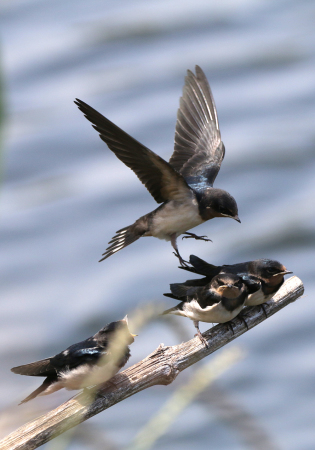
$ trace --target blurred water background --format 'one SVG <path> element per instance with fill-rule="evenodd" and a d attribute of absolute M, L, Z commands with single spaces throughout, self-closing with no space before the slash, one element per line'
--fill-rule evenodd
<path fill-rule="evenodd" d="M 229 449 L 260 448 L 247 442 L 239 429 L 221 415 L 218 403 L 233 404 L 246 423 L 255 420 L 276 448 L 288 450 L 313 450 L 315 446 L 314 268 L 315 224 L 314 198 L 315 194 L 315 2 L 306 0 L 261 1 L 239 0 L 152 1 L 68 0 L 1 0 L 1 66 L 5 120 L 1 135 L 1 250 L 0 379 L 1 437 L 72 396 L 66 390 L 19 407 L 17 403 L 39 385 L 39 379 L 14 375 L 9 368 L 51 355 L 94 333 L 111 320 L 117 320 L 149 301 L 163 302 L 162 308 L 174 304 L 161 296 L 170 283 L 188 279 L 172 253 L 170 243 L 151 238 L 142 239 L 102 263 L 97 262 L 115 232 L 156 207 L 154 200 L 133 174 L 107 148 L 72 101 L 78 96 L 168 161 L 172 152 L 177 110 L 187 69 L 200 65 L 208 77 L 216 102 L 226 155 L 215 185 L 224 188 L 237 199 L 242 224 L 229 220 L 215 219 L 192 231 L 210 236 L 214 243 L 179 240 L 179 250 L 186 260 L 192 252 L 214 264 L 229 264 L 264 257 L 278 259 L 304 281 L 306 292 L 304 297 L 237 340 L 248 355 L 218 380 L 211 392 L 192 402 L 153 449 Z M 68 449 L 124 448 L 167 399 L 193 373 L 193 367 L 180 375 L 170 387 L 154 387 L 121 403 L 78 427 L 77 438 L 63 445 Z M 168 322 L 156 321 L 142 329 L 132 348 L 131 365 L 146 356 L 162 342 L 171 346 L 194 336 L 193 324 L 188 319 L 174 318 L 182 334 Z"/>

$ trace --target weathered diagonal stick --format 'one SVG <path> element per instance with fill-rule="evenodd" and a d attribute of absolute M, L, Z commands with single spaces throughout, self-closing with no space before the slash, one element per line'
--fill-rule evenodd
<path fill-rule="evenodd" d="M 18 449 L 31 450 L 40 446 L 69 429 L 106 409 L 146 388 L 159 384 L 166 385 L 170 384 L 181 371 L 222 347 L 247 331 L 246 325 L 238 317 L 234 321 L 234 335 L 224 324 L 215 326 L 203 334 L 208 341 L 209 348 L 205 347 L 198 337 L 179 345 L 171 347 L 161 345 L 151 354 L 143 360 L 115 376 L 110 383 L 100 390 L 98 396 L 90 402 L 87 395 L 80 393 L 54 410 L 23 426 L 5 438 L 0 443 L 1 450 L 9 450 Z M 294 276 L 287 280 L 272 300 L 264 304 L 268 317 L 272 315 L 295 300 L 304 293 L 303 281 Z M 260 307 L 248 307 L 243 310 L 246 315 L 246 322 L 251 329 L 266 319 L 265 315 Z"/>

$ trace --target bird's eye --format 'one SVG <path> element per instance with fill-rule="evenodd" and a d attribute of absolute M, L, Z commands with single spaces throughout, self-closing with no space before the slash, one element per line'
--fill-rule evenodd
<path fill-rule="evenodd" d="M 229 212 L 226 208 L 220 207 L 219 206 L 219 211 L 221 214 L 230 215 L 231 215 L 230 210 Z"/>

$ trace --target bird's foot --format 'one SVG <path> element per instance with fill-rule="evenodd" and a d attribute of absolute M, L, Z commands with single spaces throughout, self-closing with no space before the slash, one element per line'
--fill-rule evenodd
<path fill-rule="evenodd" d="M 204 338 L 199 330 L 197 330 L 197 334 L 196 332 L 195 337 L 199 337 L 199 338 L 203 344 L 204 344 L 206 348 L 209 348 L 209 345 L 206 339 Z"/>
<path fill-rule="evenodd" d="M 189 262 L 184 260 L 179 253 L 178 251 L 179 250 L 173 252 L 173 253 L 179 260 L 181 266 L 184 267 L 189 267 Z"/>
<path fill-rule="evenodd" d="M 209 241 L 211 242 L 213 241 L 206 236 L 199 236 L 193 233 L 187 232 L 183 233 L 188 236 L 183 236 L 182 239 L 187 238 L 193 238 L 197 240 Z"/>
<path fill-rule="evenodd" d="M 240 313 L 238 316 L 241 321 L 242 322 L 244 323 L 247 329 L 248 331 L 249 329 L 249 327 L 246 321 L 245 316 L 245 315 Z"/>
<path fill-rule="evenodd" d="M 234 331 L 233 327 L 232 320 L 225 323 L 225 324 L 227 328 L 227 330 L 233 331 L 232 332 L 233 336 L 234 335 Z"/>
<path fill-rule="evenodd" d="M 266 318 L 268 318 L 268 317 L 265 305 L 263 304 L 260 305 L 262 309 L 264 312 Z"/>

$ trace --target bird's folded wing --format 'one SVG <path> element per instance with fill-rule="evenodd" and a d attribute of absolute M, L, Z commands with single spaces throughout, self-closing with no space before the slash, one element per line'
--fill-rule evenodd
<path fill-rule="evenodd" d="M 170 288 L 173 295 L 179 299 L 182 299 L 187 296 L 192 296 L 199 288 L 198 286 L 194 286 L 188 285 L 184 283 L 172 283 L 174 284 L 170 284 Z"/>
<path fill-rule="evenodd" d="M 212 306 L 215 304 L 219 303 L 221 300 L 220 296 L 219 296 L 215 294 L 210 291 L 206 291 L 199 288 L 199 289 L 194 296 L 192 296 L 191 300 L 194 299 L 196 300 L 202 309 Z"/>
<path fill-rule="evenodd" d="M 189 286 L 186 286 L 180 283 L 172 283 L 174 284 L 170 284 L 171 293 L 176 297 L 179 299 L 181 299 L 186 296 L 190 288 Z"/>
<path fill-rule="evenodd" d="M 23 365 L 12 368 L 11 371 L 17 374 L 23 375 L 34 376 L 49 376 L 47 375 L 56 373 L 54 368 L 51 364 L 51 358 L 47 358 L 47 359 L 40 360 L 38 361 Z"/>
<path fill-rule="evenodd" d="M 171 293 L 163 293 L 164 296 L 167 297 L 180 301 L 182 300 L 180 299 Z"/>
<path fill-rule="evenodd" d="M 190 71 L 186 77 L 182 96 L 180 100 L 180 105 L 177 116 L 177 121 L 175 133 L 175 143 L 173 155 L 169 161 L 173 168 L 183 175 L 191 184 L 204 181 L 207 184 L 212 185 L 219 171 L 225 153 L 225 149 L 221 139 L 216 108 L 209 84 L 204 73 L 200 67 L 196 65 L 196 74 Z"/>
<path fill-rule="evenodd" d="M 258 291 L 261 287 L 261 282 L 259 278 L 252 275 L 243 275 L 241 277 L 247 287 L 250 294 L 251 294 Z"/>
<path fill-rule="evenodd" d="M 89 361 L 93 361 L 97 360 L 106 354 L 106 351 L 102 348 L 98 347 L 95 347 L 91 348 L 85 348 L 77 350 L 76 350 L 69 355 L 69 357 L 73 358 L 77 358 L 83 360 Z"/>
<path fill-rule="evenodd" d="M 55 356 L 52 361 L 53 364 L 56 368 L 58 372 L 65 368 L 73 369 L 83 364 L 88 363 L 94 363 L 100 360 L 102 356 L 106 354 L 103 348 L 97 347 L 73 348 L 69 347 L 68 349 L 61 353 Z M 74 344 L 75 347 L 77 344 Z"/>
<path fill-rule="evenodd" d="M 167 162 L 133 138 L 90 106 L 77 98 L 75 103 L 83 113 L 88 120 L 93 124 L 93 128 L 98 132 L 101 138 L 122 162 L 134 171 L 140 180 L 146 187 L 150 193 L 158 203 L 162 203 L 168 200 L 181 200 L 190 190 L 184 178 Z"/>
<path fill-rule="evenodd" d="M 201 278 L 197 279 L 193 279 L 187 280 L 183 283 L 180 283 L 191 288 L 202 287 L 209 283 L 213 277 L 209 277 L 208 276 Z M 194 272 L 195 273 L 196 273 L 195 269 Z"/>

